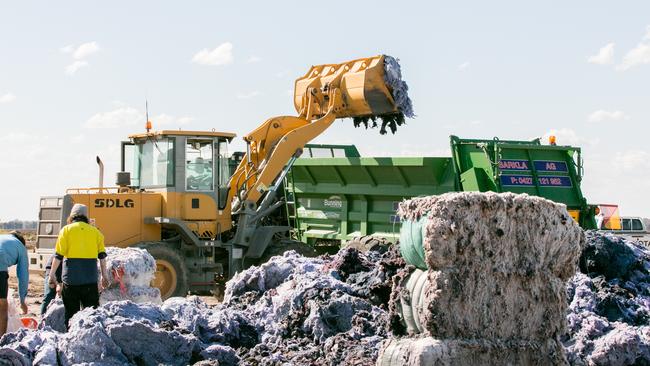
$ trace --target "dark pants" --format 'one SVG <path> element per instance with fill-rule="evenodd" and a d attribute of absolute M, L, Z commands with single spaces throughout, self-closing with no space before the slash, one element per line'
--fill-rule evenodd
<path fill-rule="evenodd" d="M 69 326 L 69 321 L 74 314 L 78 312 L 81 308 L 92 307 L 97 307 L 99 304 L 99 295 L 97 283 L 81 285 L 68 285 L 64 283 L 62 290 L 62 298 L 65 309 L 65 318 L 66 330 Z"/>
<path fill-rule="evenodd" d="M 50 302 L 56 297 L 56 288 L 51 288 L 48 281 L 49 277 L 49 271 L 45 272 L 44 298 L 41 307 L 41 315 L 44 315 Z"/>
<path fill-rule="evenodd" d="M 0 299 L 7 299 L 8 293 L 8 280 L 9 276 L 7 271 L 0 271 Z"/>

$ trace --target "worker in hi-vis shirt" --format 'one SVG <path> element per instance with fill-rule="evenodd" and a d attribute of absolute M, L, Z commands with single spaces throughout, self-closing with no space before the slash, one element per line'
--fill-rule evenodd
<path fill-rule="evenodd" d="M 62 281 L 63 285 L 61 294 L 65 309 L 65 322 L 67 328 L 70 318 L 83 307 L 97 307 L 99 303 L 99 293 L 98 280 L 101 279 L 102 287 L 108 287 L 108 282 L 106 272 L 104 237 L 99 230 L 89 223 L 87 206 L 80 204 L 74 204 L 68 219 L 68 224 L 60 230 L 55 249 L 55 256 L 49 276 L 49 283 L 51 288 L 56 288 L 57 282 L 55 274 L 59 265 L 63 264 Z M 98 275 L 97 261 L 99 258 L 101 270 Z"/>

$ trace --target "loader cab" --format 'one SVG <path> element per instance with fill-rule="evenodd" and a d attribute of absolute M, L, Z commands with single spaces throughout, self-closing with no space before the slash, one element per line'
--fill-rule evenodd
<path fill-rule="evenodd" d="M 130 173 L 129 187 L 137 190 L 185 193 L 199 193 L 211 196 L 221 209 L 225 206 L 230 175 L 228 145 L 235 135 L 231 133 L 194 131 L 160 131 L 150 133 L 133 135 L 129 136 L 130 141 L 122 142 L 121 171 Z"/>

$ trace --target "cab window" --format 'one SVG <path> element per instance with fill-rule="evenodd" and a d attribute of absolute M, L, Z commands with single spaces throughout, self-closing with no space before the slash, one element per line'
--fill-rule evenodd
<path fill-rule="evenodd" d="M 631 230 L 631 224 L 630 219 L 622 219 L 622 230 L 628 231 Z"/>
<path fill-rule="evenodd" d="M 640 220 L 638 219 L 633 219 L 632 222 L 632 230 L 638 231 L 642 231 L 643 230 L 643 226 Z"/>
<path fill-rule="evenodd" d="M 143 188 L 168 187 L 174 185 L 174 165 L 173 161 L 174 153 L 174 141 L 171 139 L 164 138 L 159 140 L 149 139 L 139 142 L 137 150 L 137 159 L 135 162 L 136 167 L 132 168 L 136 173 L 132 179 L 132 184 Z"/>
<path fill-rule="evenodd" d="M 186 145 L 186 190 L 193 191 L 214 191 L 213 159 L 213 144 L 212 140 L 188 139 Z"/>

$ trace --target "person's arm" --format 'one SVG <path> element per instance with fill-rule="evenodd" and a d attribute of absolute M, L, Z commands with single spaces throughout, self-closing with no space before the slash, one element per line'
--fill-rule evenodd
<path fill-rule="evenodd" d="M 99 232 L 98 239 L 98 258 L 100 261 L 100 268 L 101 284 L 103 288 L 107 288 L 109 285 L 108 277 L 109 278 L 106 267 L 106 257 L 107 255 L 105 251 L 104 240 L 104 236 Z"/>
<path fill-rule="evenodd" d="M 24 315 L 28 312 L 28 308 L 26 304 L 26 299 L 28 291 L 29 279 L 29 264 L 27 252 L 23 246 L 19 252 L 19 258 L 17 268 L 17 272 L 19 293 L 21 309 Z"/>
<path fill-rule="evenodd" d="M 101 283 L 103 288 L 107 288 L 110 285 L 108 279 L 108 275 L 106 271 L 106 261 L 105 257 L 101 259 L 100 258 L 101 278 Z"/>
<path fill-rule="evenodd" d="M 63 257 L 59 257 L 59 254 L 56 254 L 55 258 L 53 259 L 52 266 L 49 273 L 48 283 L 50 288 L 56 288 L 57 283 L 56 272 L 60 265 Z"/>
<path fill-rule="evenodd" d="M 55 247 L 55 254 L 50 271 L 49 278 L 49 285 L 51 288 L 55 288 L 57 283 L 56 273 L 63 259 L 67 253 L 67 242 L 65 234 L 65 227 L 60 230 Z"/>

